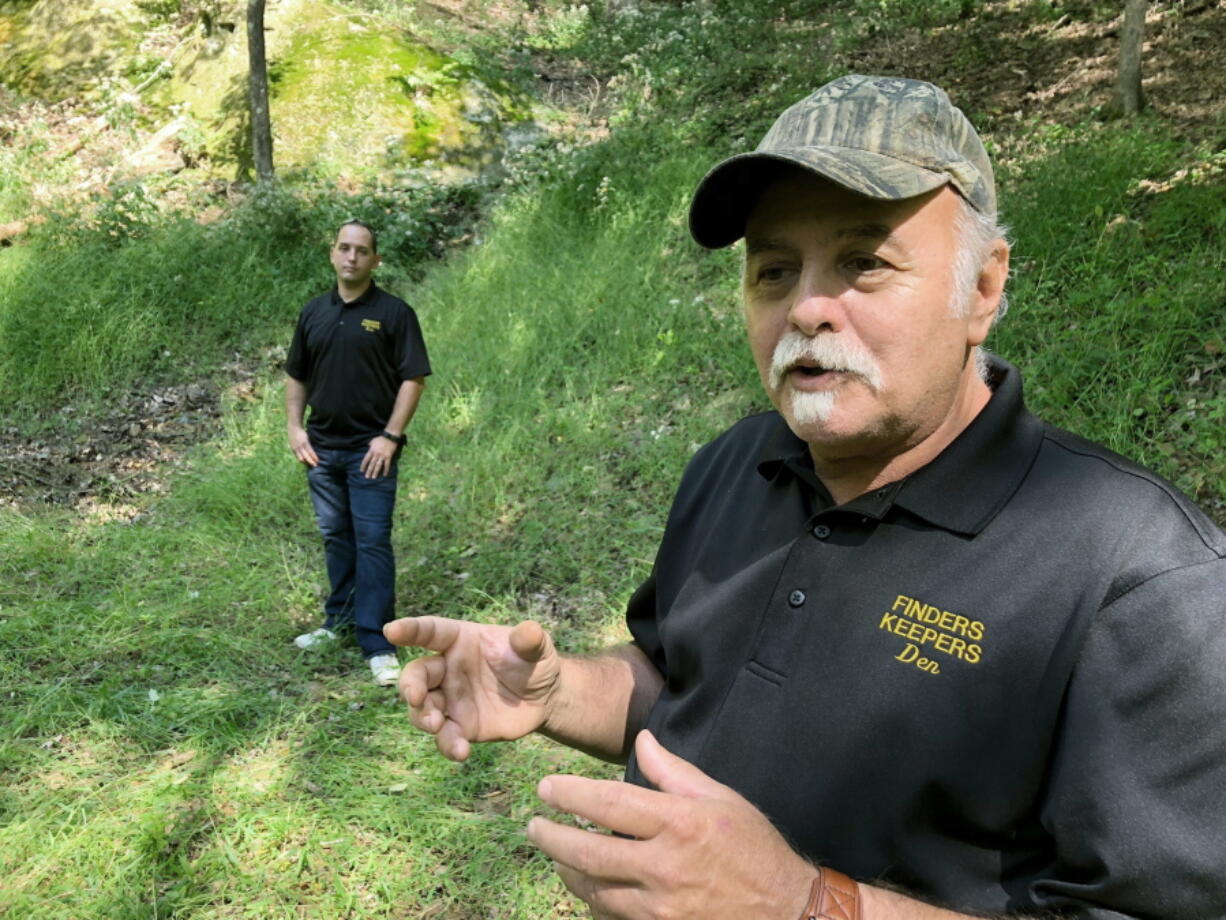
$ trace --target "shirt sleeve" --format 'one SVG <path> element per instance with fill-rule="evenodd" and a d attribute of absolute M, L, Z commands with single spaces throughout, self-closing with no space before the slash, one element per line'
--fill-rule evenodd
<path fill-rule="evenodd" d="M 1103 609 L 1087 634 L 1065 700 L 1065 714 L 1053 754 L 1050 783 L 1040 817 L 1055 839 L 1054 872 L 1031 887 L 1034 903 L 1088 918 L 1162 917 L 1210 920 L 1226 913 L 1221 877 L 1226 841 L 1226 562 L 1219 558 L 1162 573 L 1135 587 Z"/>
<path fill-rule="evenodd" d="M 402 381 L 432 374 L 427 351 L 419 321 L 414 310 L 406 305 L 403 312 L 403 319 L 398 325 L 395 360 L 398 374 Z"/>
<path fill-rule="evenodd" d="M 657 620 L 655 575 L 653 571 L 634 593 L 628 603 L 626 618 L 628 627 L 634 642 L 655 666 L 663 676 L 667 677 L 666 662 L 659 636 L 659 625 Z"/>
<path fill-rule="evenodd" d="M 299 315 L 293 335 L 284 368 L 287 375 L 299 381 L 305 381 L 309 379 L 311 374 L 311 369 L 305 334 L 305 321 L 306 309 L 304 308 Z"/>

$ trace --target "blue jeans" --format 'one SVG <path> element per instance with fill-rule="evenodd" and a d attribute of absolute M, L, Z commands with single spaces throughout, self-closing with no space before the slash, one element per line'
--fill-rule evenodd
<path fill-rule="evenodd" d="M 393 618 L 395 569 L 391 541 L 392 517 L 397 485 L 397 465 L 394 461 L 388 475 L 375 479 L 366 479 L 359 468 L 366 451 L 316 449 L 320 464 L 307 470 L 310 495 L 324 543 L 330 593 L 325 603 L 325 628 L 335 631 L 352 627 L 364 657 L 394 652 L 394 648 L 383 635 L 382 626 Z"/>

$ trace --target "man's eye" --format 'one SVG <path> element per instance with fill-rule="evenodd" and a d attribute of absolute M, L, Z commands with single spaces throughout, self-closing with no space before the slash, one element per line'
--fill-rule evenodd
<path fill-rule="evenodd" d="M 886 263 L 878 257 L 866 255 L 860 255 L 849 258 L 844 262 L 845 266 L 852 271 L 858 274 L 863 274 L 870 273 L 879 269 L 886 267 Z"/>
<path fill-rule="evenodd" d="M 766 266 L 758 270 L 757 277 L 758 283 L 769 284 L 776 284 L 782 282 L 787 275 L 788 271 L 784 266 Z"/>

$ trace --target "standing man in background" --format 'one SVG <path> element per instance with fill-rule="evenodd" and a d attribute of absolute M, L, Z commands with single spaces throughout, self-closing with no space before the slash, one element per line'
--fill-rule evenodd
<path fill-rule="evenodd" d="M 382 626 L 394 617 L 394 564 L 391 535 L 399 456 L 406 439 L 404 432 L 418 405 L 431 366 L 415 312 L 402 300 L 378 288 L 371 275 L 380 262 L 374 228 L 355 219 L 340 226 L 329 256 L 338 282 L 333 289 L 310 300 L 301 311 L 285 367 L 288 441 L 296 458 L 306 466 L 310 495 L 323 538 L 330 586 L 323 626 L 295 638 L 295 645 L 306 650 L 336 639 L 340 630 L 351 628 L 378 685 L 395 685 L 399 672 L 396 651 L 383 635 Z M 306 406 L 312 410 L 304 428 Z"/>

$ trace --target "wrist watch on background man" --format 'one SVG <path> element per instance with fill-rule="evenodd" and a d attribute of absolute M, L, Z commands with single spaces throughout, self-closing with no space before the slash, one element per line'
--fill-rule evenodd
<path fill-rule="evenodd" d="M 380 432 L 380 436 L 381 436 L 392 441 L 402 448 L 407 443 L 407 436 L 403 435 L 396 435 L 384 430 Z"/>

